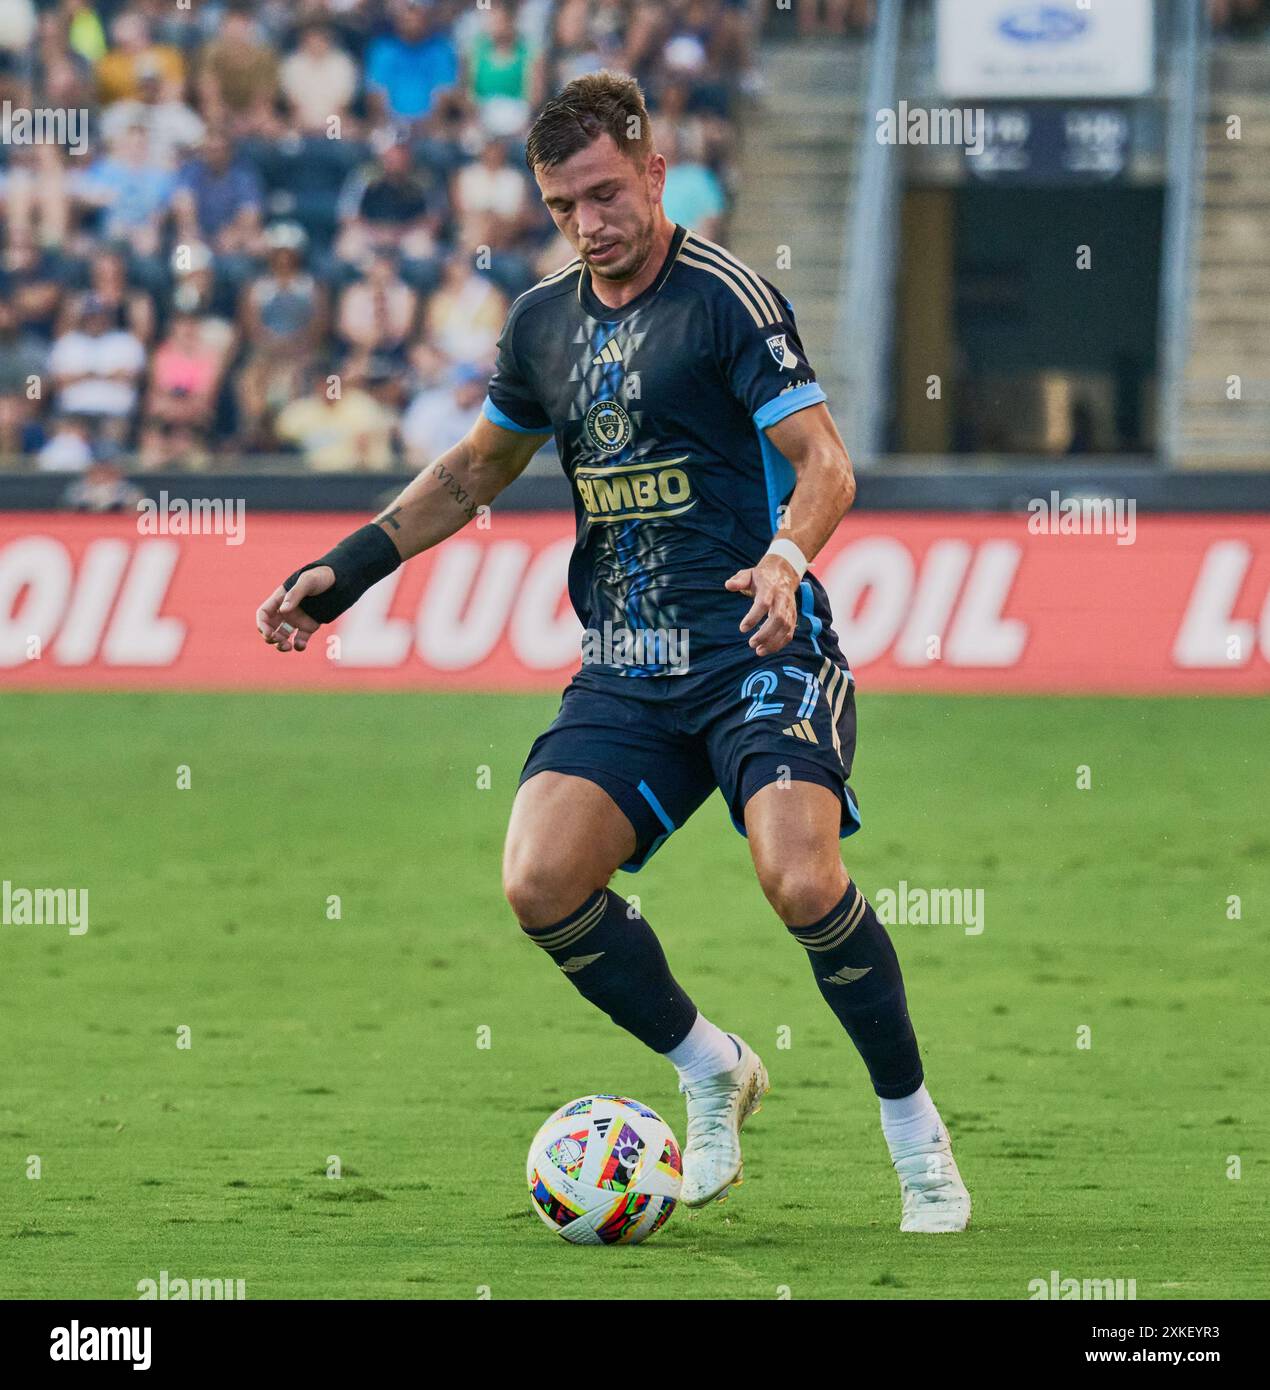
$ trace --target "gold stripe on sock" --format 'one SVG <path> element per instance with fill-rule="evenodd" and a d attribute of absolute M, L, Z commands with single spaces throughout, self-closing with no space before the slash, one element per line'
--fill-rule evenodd
<path fill-rule="evenodd" d="M 798 934 L 798 940 L 806 949 L 822 953 L 835 948 L 845 942 L 858 926 L 863 917 L 868 901 L 858 889 L 856 903 L 813 937 L 804 937 Z"/>
<path fill-rule="evenodd" d="M 591 931 L 601 921 L 607 906 L 606 897 L 602 896 L 596 905 L 587 911 L 576 921 L 544 935 L 532 933 L 532 938 L 536 944 L 548 951 L 560 949 L 573 943 Z"/>

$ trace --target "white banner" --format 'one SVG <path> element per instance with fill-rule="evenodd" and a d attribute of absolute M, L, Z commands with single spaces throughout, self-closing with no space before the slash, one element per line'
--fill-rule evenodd
<path fill-rule="evenodd" d="M 1154 75 L 1154 33 L 1153 0 L 937 0 L 937 87 L 946 96 L 981 98 L 1021 98 L 1137 96 L 1151 91 Z"/>

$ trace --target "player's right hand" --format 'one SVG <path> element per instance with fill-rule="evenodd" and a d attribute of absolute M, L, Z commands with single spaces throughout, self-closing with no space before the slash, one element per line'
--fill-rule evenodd
<path fill-rule="evenodd" d="M 264 640 L 281 652 L 305 650 L 311 637 L 321 625 L 298 606 L 306 596 L 323 593 L 335 583 L 335 573 L 331 567 L 323 565 L 303 572 L 289 591 L 280 585 L 257 610 L 256 625 Z"/>

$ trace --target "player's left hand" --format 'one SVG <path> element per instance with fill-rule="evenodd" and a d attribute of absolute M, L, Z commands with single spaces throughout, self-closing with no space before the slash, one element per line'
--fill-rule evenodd
<path fill-rule="evenodd" d="M 778 555 L 767 555 L 755 567 L 740 571 L 727 581 L 724 588 L 754 598 L 752 606 L 740 624 L 742 634 L 756 628 L 749 640 L 749 646 L 761 657 L 770 656 L 784 648 L 792 639 L 797 623 L 797 605 L 795 596 L 799 585 L 799 578 L 794 568 Z"/>
<path fill-rule="evenodd" d="M 335 573 L 329 566 L 319 565 L 303 572 L 290 590 L 280 585 L 257 610 L 256 627 L 265 641 L 281 652 L 304 651 L 313 635 L 321 624 L 306 613 L 299 605 L 304 597 L 325 592 L 335 583 Z"/>

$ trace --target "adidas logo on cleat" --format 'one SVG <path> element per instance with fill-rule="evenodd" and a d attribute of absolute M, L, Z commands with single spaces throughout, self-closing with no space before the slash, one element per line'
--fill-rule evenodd
<path fill-rule="evenodd" d="M 818 744 L 818 740 L 809 719 L 805 719 L 782 730 L 783 734 L 807 743 Z"/>

